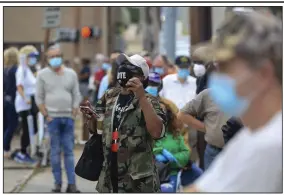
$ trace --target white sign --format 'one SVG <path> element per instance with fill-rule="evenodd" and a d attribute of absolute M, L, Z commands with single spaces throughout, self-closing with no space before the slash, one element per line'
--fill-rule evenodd
<path fill-rule="evenodd" d="M 59 26 L 60 25 L 61 15 L 60 11 L 60 7 L 45 7 L 44 13 L 44 17 L 43 26 L 45 28 L 54 28 Z"/>

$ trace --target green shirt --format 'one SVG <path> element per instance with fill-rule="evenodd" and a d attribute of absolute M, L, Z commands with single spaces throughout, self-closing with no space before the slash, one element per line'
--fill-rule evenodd
<path fill-rule="evenodd" d="M 179 135 L 177 137 L 173 137 L 173 136 L 171 133 L 167 132 L 164 138 L 161 139 L 156 141 L 153 150 L 155 155 L 160 154 L 161 154 L 163 149 L 165 149 L 172 153 L 175 158 L 176 158 L 180 165 L 184 167 L 188 164 L 190 157 L 190 152 L 189 148 L 185 145 L 183 136 Z M 176 162 L 169 163 L 172 170 L 171 175 L 176 175 L 179 169 L 179 168 Z"/>

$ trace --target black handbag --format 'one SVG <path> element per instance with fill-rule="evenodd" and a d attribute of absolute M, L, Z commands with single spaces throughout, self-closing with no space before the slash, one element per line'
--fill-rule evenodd
<path fill-rule="evenodd" d="M 159 177 L 160 181 L 160 184 L 166 183 L 170 181 L 170 171 L 171 173 L 170 164 L 168 163 L 164 163 L 156 161 L 155 164 L 158 170 Z"/>
<path fill-rule="evenodd" d="M 86 142 L 83 152 L 79 160 L 76 165 L 75 169 L 75 173 L 79 176 L 85 179 L 92 181 L 97 181 L 99 177 L 101 172 L 104 159 L 103 153 L 102 140 L 102 135 L 100 134 L 93 134 L 91 138 Z"/>

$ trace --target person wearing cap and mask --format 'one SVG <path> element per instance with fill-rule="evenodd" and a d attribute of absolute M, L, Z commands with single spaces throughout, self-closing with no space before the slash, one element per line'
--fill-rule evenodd
<path fill-rule="evenodd" d="M 149 74 L 149 81 L 148 86 L 145 90 L 150 94 L 159 99 L 159 101 L 166 105 L 167 105 L 167 107 L 171 109 L 171 111 L 175 114 L 177 114 L 179 110 L 175 103 L 167 99 L 160 96 L 159 93 L 163 88 L 163 85 L 162 80 L 159 74 L 154 72 L 153 72 Z M 184 137 L 185 144 L 188 145 L 189 145 L 188 138 L 187 128 L 182 128 L 181 133 Z"/>
<path fill-rule="evenodd" d="M 189 101 L 195 97 L 196 87 L 196 80 L 194 77 L 190 76 L 190 71 L 189 69 L 191 65 L 191 61 L 188 57 L 184 56 L 178 56 L 175 63 L 178 67 L 178 70 L 176 74 L 168 75 L 164 78 L 163 79 L 163 88 L 160 92 L 160 96 L 170 100 L 176 104 L 179 109 L 180 109 Z"/>
<path fill-rule="evenodd" d="M 268 17 L 262 14 L 252 11 L 246 12 L 234 12 L 219 28 L 214 42 L 206 44 L 211 51 L 211 55 L 203 56 L 205 60 L 209 58 L 214 59 L 218 62 L 218 71 L 209 77 L 210 96 L 220 109 L 227 114 L 240 118 L 244 126 L 230 142 L 203 176 L 198 179 L 195 184 L 185 189 L 186 192 L 223 192 L 230 193 L 234 192 L 247 193 L 279 193 L 283 191 L 283 168 L 282 164 L 283 154 L 282 98 L 282 64 L 283 56 L 282 49 L 283 45 L 282 22 L 278 19 L 274 17 Z"/>
<path fill-rule="evenodd" d="M 82 98 L 80 94 L 78 78 L 76 72 L 72 69 L 68 68 L 63 65 L 63 60 L 62 53 L 59 47 L 51 46 L 47 51 L 46 55 L 48 64 L 49 66 L 39 71 L 36 83 L 36 102 L 42 115 L 44 116 L 49 134 L 50 140 L 50 159 L 55 185 L 51 192 L 61 192 L 62 182 L 61 157 L 61 147 L 64 153 L 64 161 L 68 184 L 67 187 L 66 192 L 73 193 L 79 192 L 76 187 L 73 148 L 74 150 L 74 119 L 78 112 L 78 108 Z"/>
<path fill-rule="evenodd" d="M 157 169 L 154 162 L 155 160 L 153 152 L 153 148 L 154 140 L 164 137 L 167 118 L 166 115 L 160 106 L 159 101 L 154 97 L 146 93 L 145 89 L 148 83 L 149 68 L 144 58 L 137 54 L 129 57 L 124 54 L 120 54 L 117 58 L 118 67 L 117 78 L 120 87 L 115 87 L 107 90 L 103 97 L 98 101 L 95 108 L 100 116 L 96 125 L 92 130 L 102 134 L 104 154 L 104 166 L 99 177 L 97 187 L 97 191 L 101 193 L 108 193 L 112 192 L 117 193 L 143 193 L 154 193 L 160 191 L 160 184 Z"/>
<path fill-rule="evenodd" d="M 179 67 L 176 69 L 178 69 L 176 74 L 167 75 L 163 80 L 163 89 L 159 92 L 160 96 L 171 101 L 177 105 L 178 109 L 180 109 L 188 102 L 194 98 L 196 94 L 196 80 L 197 79 L 192 76 L 190 76 L 190 71 L 191 61 L 189 57 L 185 56 L 178 56 L 175 61 L 176 66 Z M 188 138 L 187 138 L 191 148 L 192 148 L 192 154 L 191 159 L 194 161 L 198 160 L 197 159 L 197 154 L 195 146 L 196 146 L 197 138 L 197 134 L 195 130 L 194 130 L 190 127 L 185 127 L 184 129 L 187 133 L 188 134 Z"/>
<path fill-rule="evenodd" d="M 11 154 L 14 156 L 14 160 L 21 163 L 30 163 L 32 164 L 37 162 L 30 157 L 27 152 L 27 148 L 30 144 L 29 128 L 28 121 L 28 117 L 31 113 L 33 119 L 34 133 L 35 135 L 38 129 L 37 122 L 37 116 L 38 110 L 35 101 L 34 97 L 36 90 L 36 69 L 35 67 L 37 63 L 38 52 L 36 48 L 32 45 L 28 45 L 21 48 L 19 52 L 20 59 L 19 66 L 16 72 L 16 81 L 17 91 L 15 99 L 15 105 L 16 111 L 22 119 L 22 126 L 23 132 L 21 140 L 21 151 Z"/>
<path fill-rule="evenodd" d="M 196 164 L 190 162 L 190 158 L 191 152 L 188 145 L 183 137 L 181 129 L 183 128 L 182 122 L 177 118 L 178 108 L 169 100 L 159 97 L 158 93 L 162 88 L 162 82 L 160 77 L 158 73 L 149 73 L 149 82 L 148 86 L 145 90 L 150 94 L 156 97 L 158 97 L 162 108 L 166 111 L 168 122 L 166 129 L 165 137 L 155 142 L 155 145 L 153 150 L 156 156 L 157 161 L 165 163 L 169 162 L 171 170 L 170 177 L 173 186 L 176 186 L 177 177 L 177 173 L 180 168 L 190 167 L 189 170 L 184 170 L 181 179 L 182 185 L 187 185 L 191 183 L 196 179 L 202 174 L 202 170 L 196 166 Z"/>

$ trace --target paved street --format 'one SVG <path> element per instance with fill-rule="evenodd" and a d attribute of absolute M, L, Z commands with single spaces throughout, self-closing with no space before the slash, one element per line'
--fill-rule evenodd
<path fill-rule="evenodd" d="M 21 192 L 28 193 L 32 193 L 39 192 L 46 193 L 50 192 L 53 187 L 53 177 L 50 166 L 49 168 L 45 168 L 44 171 L 39 173 L 33 177 L 32 178 L 25 186 Z M 76 179 L 77 185 L 79 190 L 84 193 L 96 192 L 95 187 L 96 187 L 96 183 L 84 179 L 77 176 Z M 81 153 L 83 149 L 83 146 L 76 147 L 75 154 L 76 162 L 79 160 Z M 65 171 L 63 168 L 62 173 L 63 179 L 63 185 L 62 190 L 65 191 L 67 183 L 66 185 L 67 180 L 65 172 Z M 64 166 L 62 161 L 62 163 L 62 169 Z"/>
<path fill-rule="evenodd" d="M 42 168 L 37 171 L 33 173 L 34 168 L 26 165 L 22 165 L 15 162 L 11 160 L 4 159 L 4 192 L 8 193 L 13 191 L 14 192 L 24 192 L 35 193 L 37 192 L 42 193 L 46 193 L 50 192 L 53 187 L 53 176 L 50 167 L 46 168 Z M 84 179 L 76 176 L 76 180 L 78 188 L 81 192 L 86 193 L 96 192 L 95 187 L 96 187 L 96 183 Z M 79 159 L 83 150 L 83 145 L 76 145 L 74 152 L 76 164 Z M 63 184 L 62 191 L 66 191 L 66 181 L 67 181 L 63 163 L 63 155 L 62 158 L 62 168 Z M 78 140 L 81 136 L 81 131 L 80 126 L 81 126 L 79 118 L 76 121 L 76 129 L 75 133 Z M 20 147 L 20 137 L 16 136 L 13 140 L 12 145 L 12 149 Z M 28 181 L 25 184 L 24 181 Z M 21 187 L 18 185 L 21 184 Z"/>

